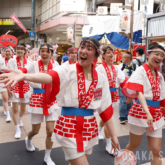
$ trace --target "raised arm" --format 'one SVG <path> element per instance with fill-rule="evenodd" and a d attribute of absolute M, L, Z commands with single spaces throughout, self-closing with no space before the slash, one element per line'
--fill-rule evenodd
<path fill-rule="evenodd" d="M 36 83 L 47 84 L 51 84 L 52 82 L 52 77 L 49 75 L 45 73 L 41 73 L 29 74 L 25 74 L 20 70 L 4 69 L 1 70 L 7 73 L 0 75 L 0 78 L 4 78 L 4 79 L 0 81 L 0 83 L 8 82 L 7 83 L 5 86 L 7 86 L 11 84 L 13 86 L 18 82 L 23 80 L 24 81 L 28 81 Z"/>

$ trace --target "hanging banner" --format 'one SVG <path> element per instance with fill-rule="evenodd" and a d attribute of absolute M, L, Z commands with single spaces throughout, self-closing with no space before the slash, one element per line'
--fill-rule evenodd
<path fill-rule="evenodd" d="M 11 19 L 0 19 L 0 25 L 15 25 L 15 22 Z"/>
<path fill-rule="evenodd" d="M 3 48 L 4 47 L 10 46 L 14 48 L 17 44 L 18 43 L 18 39 L 14 36 L 10 35 L 2 35 L 0 38 L 0 46 L 1 44 Z"/>
<path fill-rule="evenodd" d="M 27 31 L 27 30 L 21 22 L 14 13 L 10 18 L 24 31 L 25 34 Z"/>

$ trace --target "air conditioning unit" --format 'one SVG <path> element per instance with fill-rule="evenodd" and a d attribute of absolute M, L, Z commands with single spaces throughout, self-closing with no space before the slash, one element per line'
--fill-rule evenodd
<path fill-rule="evenodd" d="M 121 3 L 111 3 L 110 6 L 110 14 L 118 14 L 122 12 L 122 8 L 120 8 L 118 7 L 124 5 Z"/>
<path fill-rule="evenodd" d="M 107 15 L 108 13 L 108 7 L 106 6 L 98 6 L 98 14 L 101 15 Z"/>
<path fill-rule="evenodd" d="M 153 14 L 154 2 L 154 0 L 140 0 L 140 11 L 145 11 L 145 4 L 147 9 L 147 14 Z"/>
<path fill-rule="evenodd" d="M 134 6 L 134 10 L 138 10 L 138 8 L 139 0 L 134 0 Z M 125 0 L 125 5 L 127 6 L 131 6 L 131 3 L 133 0 Z"/>

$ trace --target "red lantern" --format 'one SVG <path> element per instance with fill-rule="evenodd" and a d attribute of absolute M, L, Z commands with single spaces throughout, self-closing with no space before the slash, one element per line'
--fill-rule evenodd
<path fill-rule="evenodd" d="M 0 38 L 0 45 L 1 43 L 3 47 L 12 46 L 10 47 L 15 47 L 17 45 L 18 41 L 18 40 L 15 36 L 9 35 L 2 35 Z"/>

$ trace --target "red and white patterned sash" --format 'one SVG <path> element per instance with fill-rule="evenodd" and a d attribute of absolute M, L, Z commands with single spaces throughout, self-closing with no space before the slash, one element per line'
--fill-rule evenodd
<path fill-rule="evenodd" d="M 78 63 L 76 63 L 77 75 L 78 94 L 79 106 L 79 108 L 83 108 L 87 109 L 92 100 L 94 93 L 94 89 L 95 91 L 98 80 L 98 76 L 94 66 L 92 64 L 92 73 L 93 79 L 87 92 L 86 94 L 85 79 L 85 77 L 82 66 Z M 82 152 L 84 151 L 83 142 L 83 129 L 84 121 L 85 121 L 84 117 L 78 117 L 80 116 L 76 117 L 77 122 L 76 127 L 76 138 L 77 148 L 78 152 Z"/>
<path fill-rule="evenodd" d="M 160 77 L 157 71 L 155 69 L 156 73 L 156 82 L 155 80 L 151 70 L 147 64 L 144 64 L 143 66 L 145 70 L 150 83 L 152 88 L 153 97 L 153 101 L 157 101 L 160 97 L 160 92 L 161 94 L 160 89 L 160 84 L 159 86 Z"/>
<path fill-rule="evenodd" d="M 18 56 L 16 56 L 17 67 L 19 70 L 23 68 L 24 68 L 27 63 L 27 60 L 24 55 L 23 60 L 23 67 L 21 66 L 21 62 Z M 19 98 L 24 98 L 23 87 L 23 85 L 26 83 L 23 81 L 19 81 L 18 83 L 20 87 L 19 90 Z"/>
<path fill-rule="evenodd" d="M 107 74 L 107 76 L 109 84 L 109 88 L 115 88 L 116 86 L 116 70 L 113 64 L 111 64 L 112 71 L 113 75 L 113 80 L 109 69 L 110 68 L 106 65 L 108 64 L 104 61 L 103 60 L 102 64 Z"/>
<path fill-rule="evenodd" d="M 107 63 L 104 61 L 103 60 L 102 64 L 106 72 L 109 84 L 109 88 L 115 88 L 116 86 L 116 79 L 117 73 L 115 68 L 113 64 L 111 64 L 112 71 L 113 77 L 114 78 L 112 78 L 108 65 L 107 67 Z M 111 92 L 111 98 L 113 103 L 118 101 L 119 97 L 117 90 L 116 92 Z"/>
<path fill-rule="evenodd" d="M 51 61 L 53 65 L 55 62 L 53 58 L 52 59 Z"/>
<path fill-rule="evenodd" d="M 79 108 L 85 108 L 87 109 L 92 100 L 94 93 L 94 89 L 95 91 L 98 80 L 98 76 L 96 71 L 93 65 L 92 64 L 93 74 L 92 72 L 93 76 L 93 80 L 92 83 L 91 83 L 87 93 L 86 92 L 85 81 L 85 77 L 82 67 L 78 62 L 76 65 L 77 71 L 77 75 L 78 91 L 78 96 L 79 104 Z"/>
<path fill-rule="evenodd" d="M 72 64 L 70 60 L 71 59 L 68 60 L 70 66 Z M 73 62 L 76 63 L 76 62 L 77 61 Z"/>
<path fill-rule="evenodd" d="M 8 61 L 6 57 L 5 58 L 5 67 L 7 67 Z"/>
<path fill-rule="evenodd" d="M 49 115 L 48 108 L 48 104 L 46 100 L 46 95 L 44 92 L 43 97 L 43 114 L 46 115 L 44 116 Z M 38 61 L 39 71 L 41 73 L 45 73 L 44 70 L 44 66 L 42 62 L 42 60 L 40 60 Z M 53 66 L 50 60 L 49 62 L 47 72 L 51 71 L 53 68 Z M 41 87 L 44 88 L 45 88 L 45 84 L 41 84 Z M 50 85 L 51 87 L 51 84 L 50 84 L 48 85 L 47 83 L 47 87 Z"/>

